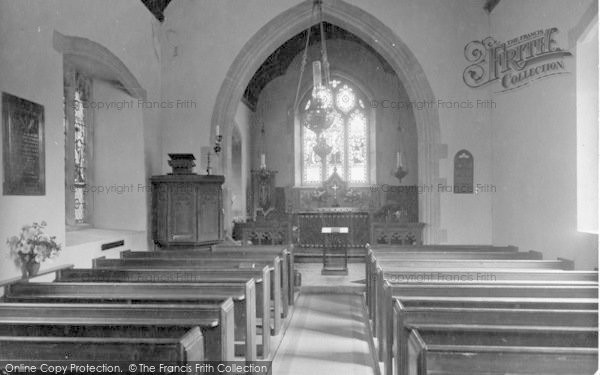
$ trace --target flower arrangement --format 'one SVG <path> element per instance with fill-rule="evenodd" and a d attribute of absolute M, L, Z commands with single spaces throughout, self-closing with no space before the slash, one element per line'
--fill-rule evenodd
<path fill-rule="evenodd" d="M 61 245 L 56 242 L 56 237 L 47 235 L 45 231 L 47 225 L 44 220 L 40 223 L 35 222 L 32 224 L 23 226 L 19 235 L 10 237 L 7 240 L 10 250 L 11 257 L 15 260 L 15 265 L 19 266 L 23 271 L 25 277 L 26 271 L 30 271 L 35 264 L 39 269 L 39 264 L 49 258 L 55 257 L 61 251 Z M 28 272 L 30 276 L 31 274 L 35 272 Z"/>

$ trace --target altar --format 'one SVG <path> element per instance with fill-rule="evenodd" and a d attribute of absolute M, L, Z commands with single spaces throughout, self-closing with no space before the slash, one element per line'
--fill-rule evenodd
<path fill-rule="evenodd" d="M 299 211 L 295 213 L 295 228 L 297 232 L 297 244 L 299 247 L 312 248 L 321 248 L 325 242 L 324 237 L 320 230 L 324 227 L 348 227 L 348 248 L 364 248 L 365 245 L 370 242 L 370 215 L 368 211 L 364 211 L 353 207 L 326 207 L 308 211 Z"/>

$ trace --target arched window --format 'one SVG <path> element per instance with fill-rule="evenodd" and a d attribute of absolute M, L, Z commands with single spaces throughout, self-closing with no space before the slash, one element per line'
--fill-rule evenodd
<path fill-rule="evenodd" d="M 353 84 L 335 78 L 332 82 L 332 95 L 330 99 L 333 105 L 335 119 L 332 125 L 322 133 L 327 145 L 320 145 L 331 151 L 322 158 L 317 151 L 317 137 L 314 132 L 302 126 L 300 131 L 301 143 L 301 183 L 306 186 L 319 185 L 330 177 L 336 171 L 338 175 L 350 185 L 359 185 L 369 183 L 369 139 L 370 135 L 369 120 L 366 109 L 366 98 Z M 300 104 L 301 112 L 309 109 L 312 89 Z"/>

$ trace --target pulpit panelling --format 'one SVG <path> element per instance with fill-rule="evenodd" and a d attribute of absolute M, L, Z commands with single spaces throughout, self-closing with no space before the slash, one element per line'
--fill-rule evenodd
<path fill-rule="evenodd" d="M 206 176 L 191 174 L 172 175 L 152 176 L 151 181 L 152 188 L 153 240 L 159 247 L 186 247 L 217 243 L 222 240 L 223 224 L 222 199 L 222 185 L 225 177 L 213 175 Z"/>

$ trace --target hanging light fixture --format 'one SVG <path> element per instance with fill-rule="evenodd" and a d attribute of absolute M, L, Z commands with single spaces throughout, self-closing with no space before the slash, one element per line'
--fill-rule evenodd
<path fill-rule="evenodd" d="M 320 59 L 312 63 L 313 81 L 313 87 L 308 107 L 303 113 L 301 117 L 301 121 L 302 125 L 316 134 L 319 139 L 318 143 L 322 146 L 326 145 L 325 140 L 321 138 L 321 133 L 332 125 L 335 120 L 335 112 L 333 106 L 333 93 L 331 87 L 331 82 L 324 30 L 322 12 L 322 0 L 315 0 L 313 4 L 313 13 L 317 12 L 320 36 L 322 63 Z M 306 66 L 311 29 L 310 26 L 307 31 L 307 38 L 301 66 L 296 96 L 295 107 L 298 111 L 298 102 L 303 73 Z"/>

